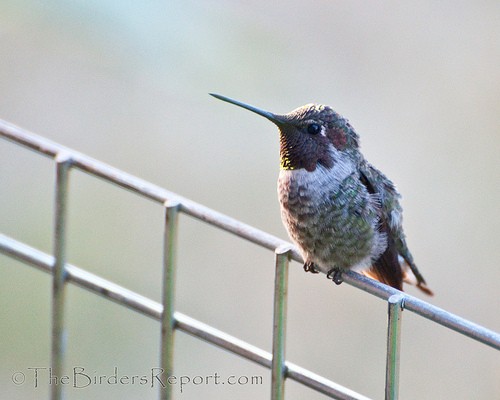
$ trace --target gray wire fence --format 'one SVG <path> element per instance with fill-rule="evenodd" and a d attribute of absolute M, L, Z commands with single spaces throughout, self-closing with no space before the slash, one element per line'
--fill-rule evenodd
<path fill-rule="evenodd" d="M 54 376 L 62 376 L 64 345 L 63 336 L 64 324 L 65 290 L 68 283 L 72 283 L 101 296 L 161 322 L 160 363 L 167 377 L 173 374 L 173 345 L 174 331 L 179 330 L 261 365 L 271 370 L 271 400 L 284 399 L 284 384 L 286 379 L 291 379 L 334 399 L 343 400 L 368 400 L 366 397 L 286 360 L 285 353 L 288 266 L 290 260 L 303 261 L 293 246 L 285 241 L 113 167 L 8 123 L 0 119 L 0 136 L 8 140 L 54 159 L 56 179 L 54 246 L 53 255 L 49 255 L 0 233 L 0 252 L 52 275 L 52 340 L 51 367 Z M 208 325 L 175 311 L 174 303 L 177 225 L 179 213 L 184 213 L 275 252 L 274 320 L 272 354 Z M 65 255 L 68 182 L 70 171 L 75 168 L 161 204 L 165 210 L 162 305 L 114 283 L 67 263 Z M 344 282 L 387 301 L 388 311 L 385 399 L 398 399 L 400 334 L 402 310 L 407 310 L 500 351 L 500 334 L 494 332 L 426 302 L 353 272 L 349 271 L 343 274 Z M 51 400 L 62 399 L 62 385 L 51 385 Z M 159 399 L 172 399 L 172 386 L 167 384 L 160 392 Z"/>

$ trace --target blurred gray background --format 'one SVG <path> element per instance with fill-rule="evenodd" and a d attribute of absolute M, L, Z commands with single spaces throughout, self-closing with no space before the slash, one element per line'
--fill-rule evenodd
<path fill-rule="evenodd" d="M 395 182 L 403 195 L 406 234 L 416 261 L 436 296 L 427 301 L 495 330 L 500 330 L 499 298 L 500 142 L 500 7 L 497 1 L 398 2 L 333 1 L 150 1 L 145 2 L 1 0 L 0 7 L 0 117 L 276 235 L 287 238 L 280 220 L 275 188 L 278 171 L 278 134 L 270 122 L 207 96 L 212 90 L 279 113 L 309 102 L 327 103 L 348 118 L 361 136 L 364 155 Z M 377 399 L 383 398 L 387 304 L 347 285 L 337 287 L 323 277 L 304 273 L 298 263 L 291 264 L 287 359 L 363 394 Z M 270 351 L 274 254 L 181 215 L 176 302 L 177 310 Z M 163 211 L 160 206 L 74 170 L 71 177 L 68 261 L 156 300 L 160 300 Z M 497 352 L 407 312 L 403 320 L 400 394 L 403 399 L 491 399 L 500 397 L 500 360 Z M 159 323 L 70 285 L 67 295 L 68 349 L 66 367 L 83 366 L 90 375 L 110 375 L 116 366 L 120 375 L 143 375 L 158 365 Z M 10 381 L 13 373 L 50 364 L 50 276 L 0 255 L 0 385 L 3 399 L 47 398 L 49 388 L 45 381 L 34 389 L 32 379 L 17 387 Z M 0 231 L 49 253 L 52 249 L 54 163 L 50 160 L 3 140 L 0 144 Z M 180 375 L 263 376 L 263 385 L 231 386 L 200 385 L 174 389 L 178 399 L 250 399 L 268 397 L 271 372 L 181 333 L 176 334 L 175 374 Z M 65 388 L 69 399 L 156 399 L 158 389 L 134 385 L 92 385 L 85 389 Z M 288 399 L 325 398 L 289 381 L 286 388 Z M 407 292 L 423 297 L 410 287 Z"/>

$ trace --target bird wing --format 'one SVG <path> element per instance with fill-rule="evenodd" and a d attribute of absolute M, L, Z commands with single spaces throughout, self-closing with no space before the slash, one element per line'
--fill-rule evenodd
<path fill-rule="evenodd" d="M 402 291 L 402 286 L 403 280 L 410 283 L 413 281 L 409 276 L 408 266 L 415 277 L 416 281 L 416 286 L 425 293 L 432 295 L 432 291 L 427 287 L 424 279 L 415 264 L 412 256 L 407 246 L 402 226 L 402 209 L 399 202 L 400 196 L 392 182 L 381 172 L 364 160 L 363 160 L 360 166 L 360 180 L 370 194 L 375 195 L 380 203 L 379 214 L 379 231 L 387 236 L 387 247 L 383 253 L 374 262 L 371 269 L 365 274 Z M 404 267 L 400 262 L 400 256 L 404 261 Z"/>

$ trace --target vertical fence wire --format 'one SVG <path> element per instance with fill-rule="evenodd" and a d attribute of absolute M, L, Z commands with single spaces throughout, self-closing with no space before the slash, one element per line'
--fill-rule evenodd
<path fill-rule="evenodd" d="M 52 292 L 52 335 L 51 358 L 51 371 L 50 376 L 51 400 L 60 400 L 62 397 L 62 390 L 63 386 L 57 380 L 62 376 L 63 360 L 65 345 L 64 314 L 66 277 L 67 275 L 65 267 L 66 234 L 67 206 L 68 182 L 71 159 L 68 154 L 62 153 L 55 158 L 56 166 L 55 209 L 54 246 L 54 266 Z"/>
<path fill-rule="evenodd" d="M 385 396 L 385 400 L 397 400 L 399 391 L 399 377 L 400 355 L 400 344 L 401 320 L 403 308 L 404 296 L 402 295 L 393 295 L 388 300 L 388 324 L 386 362 L 386 375 Z"/>
<path fill-rule="evenodd" d="M 173 373 L 173 362 L 174 340 L 175 324 L 174 311 L 175 277 L 175 272 L 177 241 L 178 217 L 180 206 L 178 202 L 167 202 L 165 204 L 164 258 L 163 265 L 164 269 L 163 276 L 162 302 L 163 310 L 161 316 L 161 348 L 160 363 L 165 379 L 162 381 L 165 386 L 160 385 L 160 400 L 172 400 L 172 386 L 170 383 L 170 378 Z"/>
<path fill-rule="evenodd" d="M 274 297 L 273 333 L 272 366 L 272 379 L 271 400 L 284 400 L 284 385 L 286 374 L 285 357 L 286 325 L 288 278 L 288 269 L 290 258 L 290 246 L 281 246 L 275 250 L 275 274 Z"/>

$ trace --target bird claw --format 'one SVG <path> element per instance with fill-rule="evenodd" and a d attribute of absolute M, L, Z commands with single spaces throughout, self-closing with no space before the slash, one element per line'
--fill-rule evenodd
<path fill-rule="evenodd" d="M 319 272 L 316 268 L 313 262 L 305 262 L 303 268 L 305 272 L 310 272 L 314 274 L 320 273 Z"/>
<path fill-rule="evenodd" d="M 335 284 L 340 285 L 343 281 L 342 275 L 342 271 L 338 269 L 334 268 L 333 268 L 328 271 L 327 276 L 328 279 L 332 279 L 332 280 Z"/>

